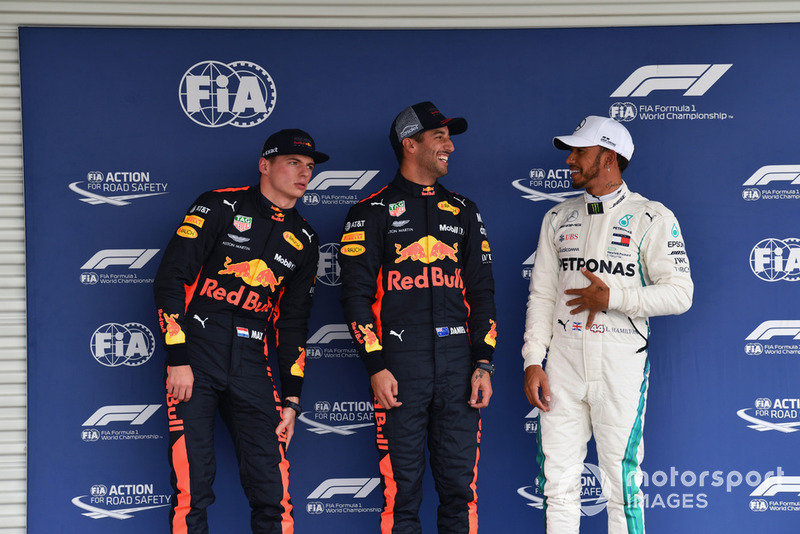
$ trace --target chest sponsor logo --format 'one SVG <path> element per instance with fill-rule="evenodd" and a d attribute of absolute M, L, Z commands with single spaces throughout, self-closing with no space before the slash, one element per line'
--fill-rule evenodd
<path fill-rule="evenodd" d="M 292 271 L 294 271 L 296 267 L 295 263 L 289 260 L 278 253 L 275 253 L 274 260 L 287 268 Z"/>
<path fill-rule="evenodd" d="M 291 232 L 287 231 L 283 233 L 283 238 L 293 247 L 298 250 L 303 250 L 303 243 Z"/>
<path fill-rule="evenodd" d="M 425 236 L 403 248 L 399 243 L 395 244 L 396 252 L 398 256 L 394 263 L 399 263 L 409 259 L 413 261 L 418 261 L 427 264 L 440 260 L 449 259 L 457 263 L 458 244 L 457 242 L 450 246 L 432 236 Z"/>
<path fill-rule="evenodd" d="M 630 244 L 630 236 L 624 234 L 618 233 L 613 233 L 612 236 L 611 244 L 619 246 L 628 247 Z"/>
<path fill-rule="evenodd" d="M 464 289 L 464 284 L 461 275 L 461 269 L 457 268 L 453 274 L 446 274 L 442 268 L 434 266 L 429 268 L 428 266 L 422 268 L 422 273 L 416 276 L 408 275 L 404 275 L 398 271 L 390 270 L 387 274 L 387 279 L 386 286 L 388 291 L 402 291 L 414 289 L 423 289 L 431 287 L 446 287 L 458 289 Z"/>
<path fill-rule="evenodd" d="M 397 217 L 405 213 L 406 209 L 405 205 L 405 201 L 400 201 L 400 202 L 389 204 L 389 212 L 392 217 Z"/>
<path fill-rule="evenodd" d="M 450 204 L 446 201 L 442 201 L 437 204 L 437 207 L 441 210 L 450 212 L 454 214 L 454 215 L 458 215 L 460 212 L 460 208 L 454 206 Z"/>
<path fill-rule="evenodd" d="M 577 258 L 559 258 L 560 266 L 562 271 L 579 271 L 584 267 L 591 272 L 596 273 L 602 273 L 632 277 L 636 276 L 636 264 L 632 263 L 625 263 L 606 260 L 601 260 Z"/>
<path fill-rule="evenodd" d="M 268 287 L 274 292 L 284 277 L 282 276 L 276 278 L 273 271 L 266 264 L 262 259 L 256 259 L 242 262 L 232 263 L 231 257 L 227 257 L 222 270 L 218 271 L 218 274 L 223 275 L 232 274 L 241 279 L 249 286 L 257 287 L 261 286 Z"/>
<path fill-rule="evenodd" d="M 241 215 L 236 215 L 233 222 L 234 226 L 239 232 L 243 232 L 249 230 L 252 225 L 252 217 L 249 217 Z"/>

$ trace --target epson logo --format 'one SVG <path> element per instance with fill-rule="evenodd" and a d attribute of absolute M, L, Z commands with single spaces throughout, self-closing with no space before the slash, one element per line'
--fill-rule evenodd
<path fill-rule="evenodd" d="M 677 65 L 649 65 L 643 66 L 634 71 L 610 96 L 615 97 L 644 97 L 657 90 L 685 90 L 682 96 L 703 96 L 725 73 L 733 64 L 679 64 Z"/>
<path fill-rule="evenodd" d="M 276 90 L 274 82 L 269 73 L 257 64 L 247 61 L 236 61 L 227 64 L 219 61 L 209 60 L 200 62 L 190 67 L 182 77 L 179 88 L 179 99 L 184 112 L 194 122 L 205 127 L 216 128 L 228 125 L 245 128 L 255 126 L 266 120 L 274 109 L 276 102 Z"/>
<path fill-rule="evenodd" d="M 321 172 L 307 184 L 307 191 L 323 191 L 333 187 L 347 187 L 351 190 L 361 190 L 380 172 L 375 170 L 362 171 L 325 171 Z"/>

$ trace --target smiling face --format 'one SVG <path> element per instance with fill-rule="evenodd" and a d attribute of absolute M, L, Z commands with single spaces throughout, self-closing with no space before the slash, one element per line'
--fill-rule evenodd
<path fill-rule="evenodd" d="M 259 161 L 259 169 L 261 173 L 261 191 L 272 203 L 281 208 L 286 209 L 292 208 L 298 199 L 302 197 L 305 192 L 313 171 L 315 164 L 311 157 L 303 155 L 279 155 L 266 159 L 262 157 Z"/>
<path fill-rule="evenodd" d="M 590 146 L 588 147 L 572 147 L 566 159 L 566 163 L 569 167 L 573 189 L 584 189 L 589 193 L 598 196 L 609 193 L 609 184 L 618 182 L 615 161 L 615 152 L 598 146 Z M 613 166 L 614 172 L 609 172 Z"/>
<path fill-rule="evenodd" d="M 449 135 L 449 128 L 445 127 L 424 131 L 420 135 L 402 140 L 406 151 L 401 170 L 405 176 L 413 181 L 427 185 L 432 185 L 438 178 L 447 174 L 448 170 L 449 156 L 455 149 Z"/>

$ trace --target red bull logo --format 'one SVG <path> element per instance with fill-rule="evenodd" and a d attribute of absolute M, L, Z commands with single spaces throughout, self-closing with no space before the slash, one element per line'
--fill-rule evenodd
<path fill-rule="evenodd" d="M 460 268 L 455 269 L 454 275 L 445 274 L 441 267 L 426 267 L 422 268 L 422 274 L 415 276 L 404 276 L 398 271 L 388 271 L 387 276 L 387 290 L 391 291 L 394 290 L 399 291 L 408 290 L 416 288 L 420 289 L 432 287 L 446 287 L 458 289 L 463 289 L 464 285 Z"/>
<path fill-rule="evenodd" d="M 454 243 L 452 247 L 432 236 L 428 235 L 403 248 L 400 244 L 395 244 L 396 250 L 398 257 L 394 263 L 399 263 L 408 259 L 421 262 L 427 264 L 447 258 L 457 263 L 458 242 Z"/>
<path fill-rule="evenodd" d="M 306 352 L 304 347 L 298 347 L 299 351 L 299 356 L 295 362 L 292 366 L 290 372 L 292 376 L 304 377 L 304 371 Z"/>
<path fill-rule="evenodd" d="M 271 219 L 278 222 L 283 222 L 285 218 L 285 214 L 278 208 L 273 206 L 272 208 L 273 212 Z"/>
<path fill-rule="evenodd" d="M 263 286 L 268 287 L 274 292 L 284 277 L 282 276 L 276 278 L 273 271 L 267 266 L 263 260 L 259 259 L 250 260 L 245 262 L 231 263 L 231 258 L 227 257 L 222 270 L 218 271 L 218 274 L 232 274 L 241 279 L 248 285 L 255 287 Z"/>
<path fill-rule="evenodd" d="M 269 313 L 271 306 L 271 302 L 269 298 L 264 302 L 260 300 L 260 295 L 255 291 L 250 290 L 246 296 L 244 294 L 245 286 L 241 285 L 239 289 L 235 291 L 228 291 L 223 287 L 219 287 L 219 281 L 209 278 L 204 283 L 200 291 L 200 296 L 204 296 L 219 301 L 226 301 L 235 306 L 240 306 L 244 309 L 259 312 Z"/>
<path fill-rule="evenodd" d="M 371 323 L 364 326 L 358 325 L 359 330 L 363 336 L 363 341 L 366 351 L 369 352 L 377 351 L 383 349 L 377 336 L 372 329 L 374 325 Z"/>
<path fill-rule="evenodd" d="M 167 314 L 163 313 L 163 310 L 159 310 L 161 318 L 160 324 L 162 331 L 165 335 L 165 341 L 167 345 L 179 344 L 185 342 L 185 335 L 176 320 L 179 314 L 178 313 L 172 314 Z"/>
<path fill-rule="evenodd" d="M 490 325 L 490 329 L 484 338 L 484 342 L 492 347 L 496 347 L 496 340 L 497 334 L 496 327 L 496 323 L 493 319 L 489 319 Z"/>

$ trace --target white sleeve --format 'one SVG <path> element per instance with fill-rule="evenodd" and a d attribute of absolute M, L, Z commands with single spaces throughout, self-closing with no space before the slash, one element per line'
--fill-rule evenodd
<path fill-rule="evenodd" d="M 553 240 L 555 230 L 551 223 L 556 213 L 550 212 L 545 215 L 542 224 L 532 272 L 527 305 L 526 320 L 522 353 L 525 368 L 531 365 L 541 365 L 546 356 L 553 335 L 553 318 L 558 290 L 559 263 Z"/>
<path fill-rule="evenodd" d="M 626 288 L 611 288 L 609 295 L 609 309 L 618 311 L 632 318 L 682 314 L 692 305 L 693 290 L 689 262 L 684 240 L 677 220 L 671 212 L 662 207 L 661 214 L 647 230 L 640 245 L 641 271 L 644 287 Z"/>

